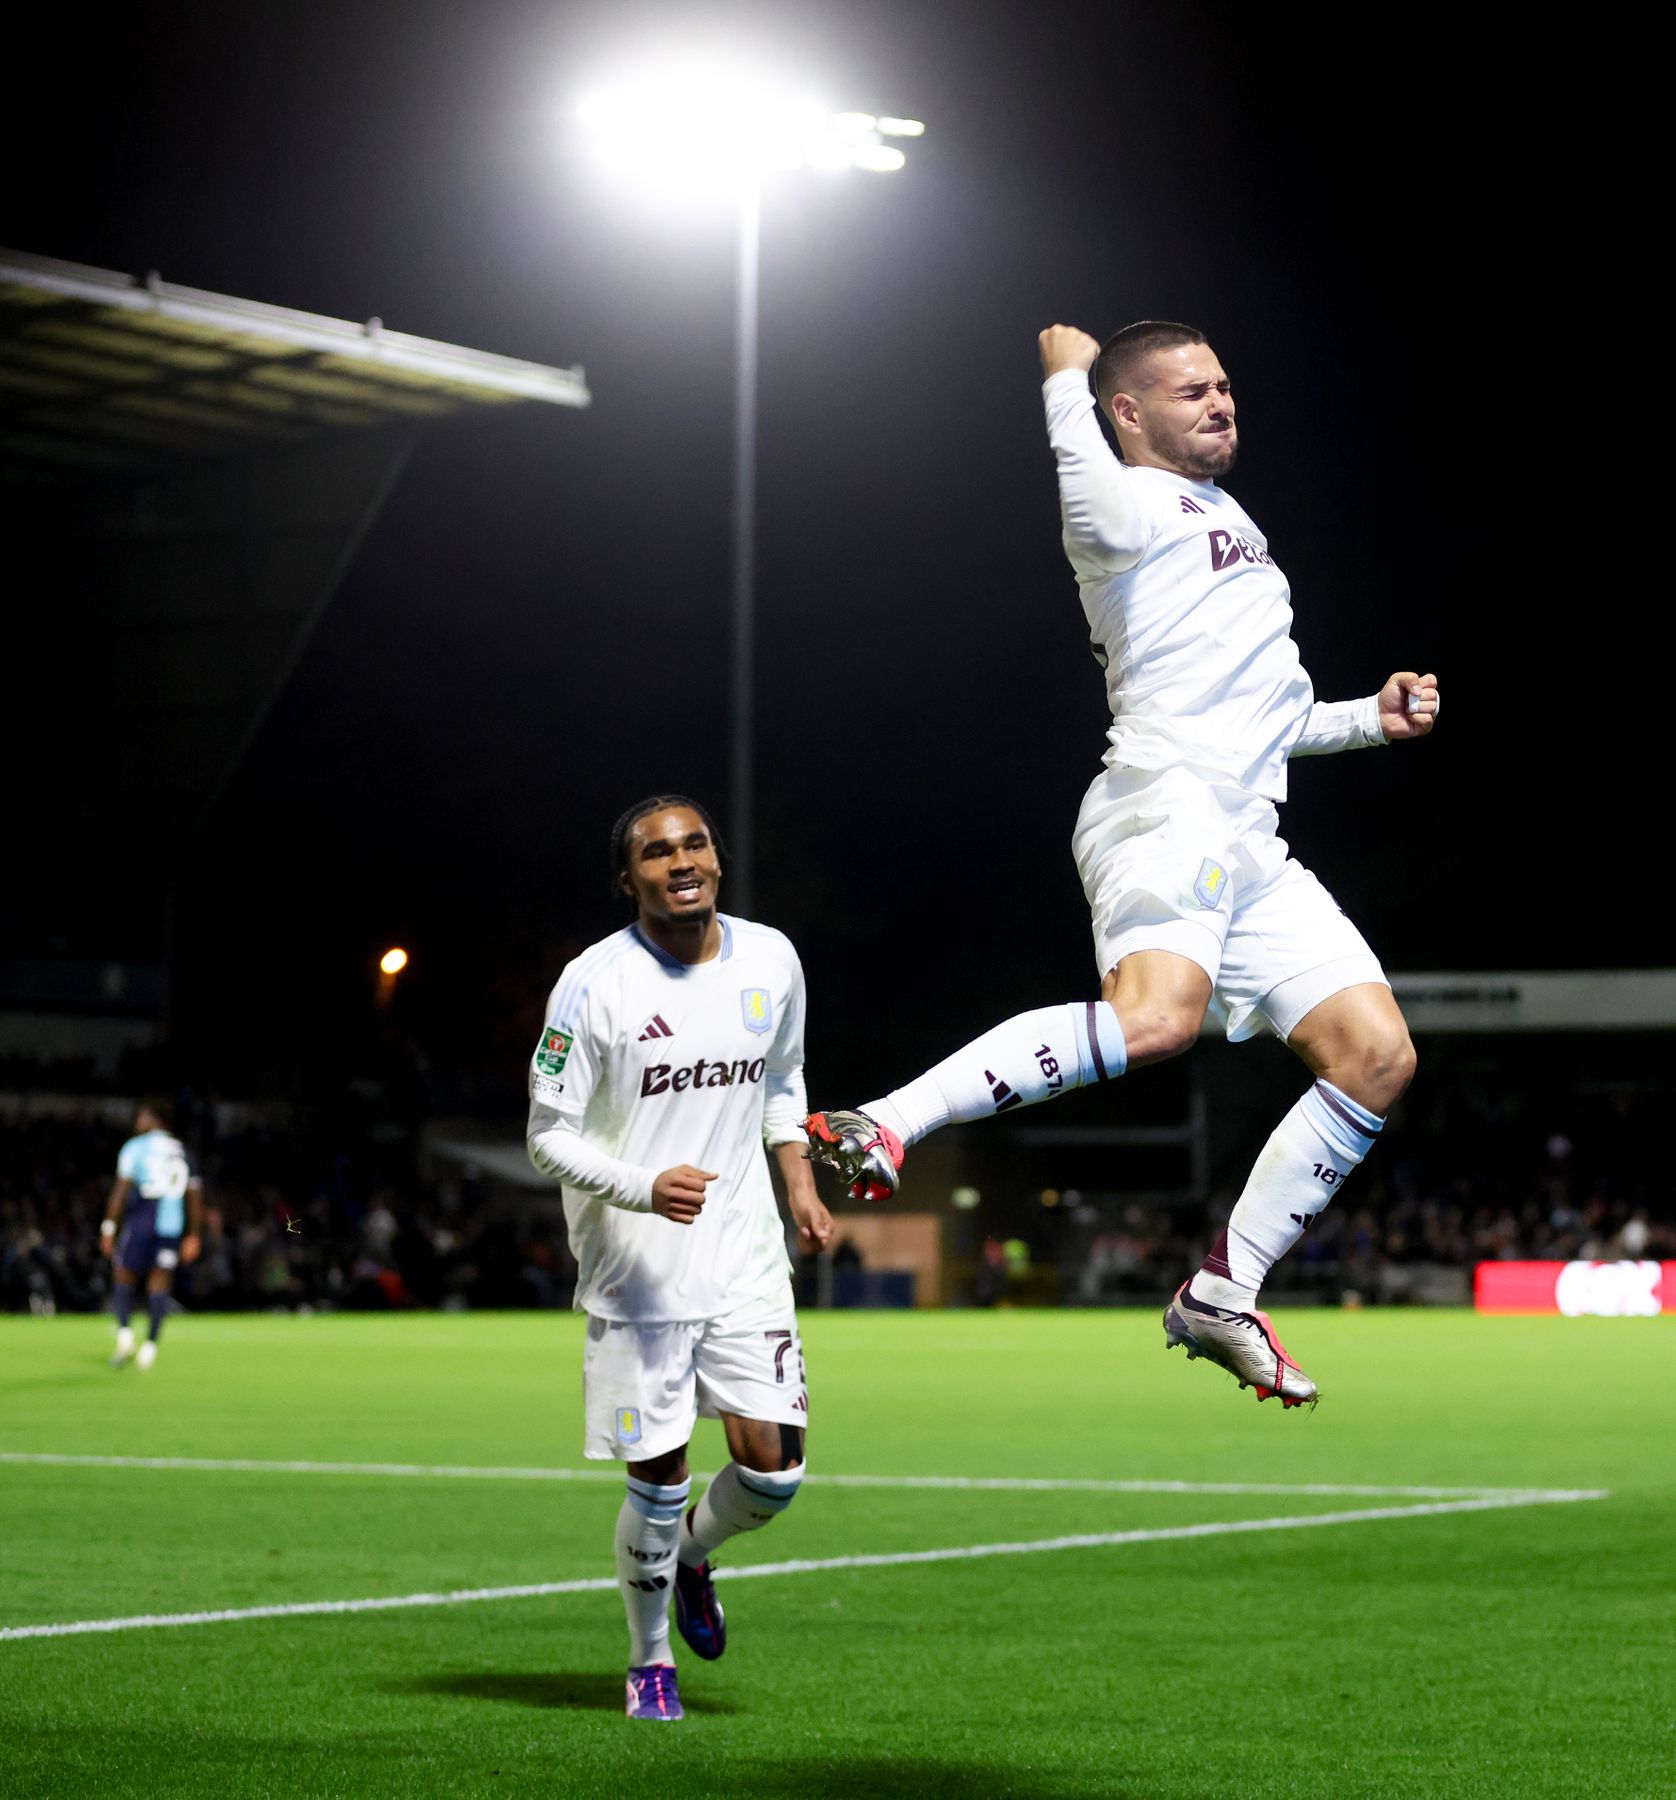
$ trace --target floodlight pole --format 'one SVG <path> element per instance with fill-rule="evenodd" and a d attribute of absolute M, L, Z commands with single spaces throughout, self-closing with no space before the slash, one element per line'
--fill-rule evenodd
<path fill-rule="evenodd" d="M 730 910 L 749 917 L 753 901 L 753 801 L 754 651 L 758 337 L 761 191 L 760 180 L 753 175 L 743 178 L 738 205 L 737 279 L 735 346 L 735 453 L 732 519 L 732 563 L 730 757 L 731 763 L 728 882 Z"/>

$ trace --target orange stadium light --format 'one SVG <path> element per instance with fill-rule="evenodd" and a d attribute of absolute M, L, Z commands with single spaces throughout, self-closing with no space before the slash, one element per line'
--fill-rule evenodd
<path fill-rule="evenodd" d="M 387 976 L 395 976 L 407 967 L 409 960 L 408 953 L 401 947 L 392 947 L 381 957 L 379 965 L 381 971 Z"/>

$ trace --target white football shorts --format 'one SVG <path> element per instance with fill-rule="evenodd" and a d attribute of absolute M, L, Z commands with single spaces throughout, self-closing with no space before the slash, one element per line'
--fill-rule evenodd
<path fill-rule="evenodd" d="M 589 1315 L 584 1360 L 585 1456 L 590 1459 L 649 1460 L 687 1444 L 698 1417 L 716 1417 L 725 1412 L 748 1419 L 807 1426 L 808 1400 L 803 1352 L 789 1283 L 783 1290 L 715 1320 L 666 1323 L 616 1322 Z"/>
<path fill-rule="evenodd" d="M 1337 992 L 1366 982 L 1390 985 L 1376 955 L 1321 882 L 1293 858 L 1277 833 L 1278 813 L 1269 800 L 1182 767 L 1150 772 L 1120 767 L 1104 769 L 1084 795 L 1072 846 L 1091 911 L 1097 967 L 1102 980 L 1122 957 L 1144 948 L 1170 951 L 1196 962 L 1210 977 L 1229 1040 L 1240 1041 L 1270 1030 L 1284 1040 L 1313 1008 Z"/>

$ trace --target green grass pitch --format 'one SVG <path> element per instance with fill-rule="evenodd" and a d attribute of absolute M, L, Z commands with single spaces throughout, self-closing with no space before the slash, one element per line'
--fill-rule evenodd
<path fill-rule="evenodd" d="M 1669 1795 L 1676 1788 L 1676 1329 L 1669 1320 L 1484 1319 L 1458 1312 L 1295 1313 L 1280 1328 L 1326 1396 L 1316 1413 L 1258 1405 L 1217 1370 L 1165 1353 L 1153 1313 L 814 1314 L 803 1321 L 813 1399 L 810 1481 L 787 1516 L 722 1553 L 726 1568 L 1137 1534 L 1043 1551 L 807 1569 L 723 1582 L 733 1642 L 717 1665 L 681 1657 L 685 1722 L 630 1725 L 620 1714 L 626 1635 L 615 1589 L 22 1638 L 17 1627 L 571 1582 L 610 1577 L 616 1472 L 568 1481 L 525 1476 L 127 1467 L 27 1460 L 43 1456 L 579 1470 L 581 1320 L 554 1314 L 176 1318 L 153 1371 L 109 1371 L 106 1320 L 0 1318 L 0 1795 L 832 1797 L 1084 1797 Z M 1310 1493 L 1339 1488 L 1606 1491 L 1608 1497 L 1449 1511 L 1472 1495 Z M 1122 1491 L 1120 1482 L 1270 1485 L 1276 1492 Z M 724 1459 L 719 1428 L 701 1424 L 693 1453 L 701 1476 Z M 1369 1511 L 1388 1515 L 1262 1530 L 1227 1526 Z M 890 1485 L 924 1476 L 978 1478 L 994 1486 Z"/>

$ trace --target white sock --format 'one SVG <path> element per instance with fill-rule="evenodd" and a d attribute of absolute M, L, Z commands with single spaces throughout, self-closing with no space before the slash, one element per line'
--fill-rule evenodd
<path fill-rule="evenodd" d="M 629 1476 L 628 1491 L 616 1521 L 616 1556 L 619 1587 L 623 1597 L 630 1638 L 630 1668 L 673 1662 L 669 1641 L 669 1607 L 682 1514 L 690 1493 L 690 1480 L 671 1486 L 658 1486 Z"/>
<path fill-rule="evenodd" d="M 1269 1270 L 1296 1242 L 1373 1145 L 1384 1122 L 1327 1081 L 1318 1079 L 1284 1118 L 1257 1159 L 1225 1229 L 1189 1288 L 1195 1299 L 1230 1310 L 1250 1310 Z"/>
<path fill-rule="evenodd" d="M 1055 1006 L 1017 1015 L 988 1031 L 916 1079 L 861 1109 L 896 1133 L 906 1147 L 946 1124 L 983 1118 L 1123 1074 L 1127 1065 L 1126 1043 L 1115 1011 L 1101 1000 Z"/>
<path fill-rule="evenodd" d="M 751 1470 L 731 1461 L 712 1480 L 681 1531 L 679 1559 L 690 1568 L 705 1562 L 717 1546 L 738 1533 L 759 1530 L 791 1505 L 804 1475 L 805 1464 L 777 1473 Z"/>

